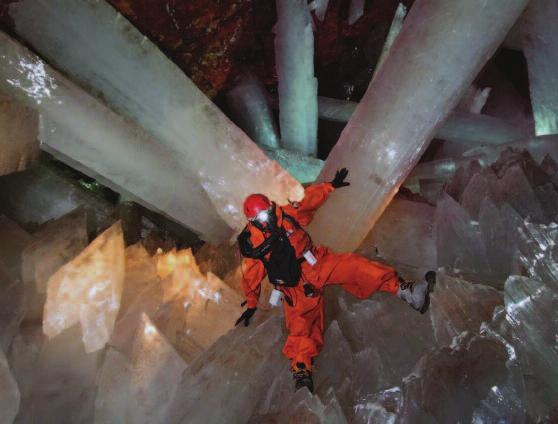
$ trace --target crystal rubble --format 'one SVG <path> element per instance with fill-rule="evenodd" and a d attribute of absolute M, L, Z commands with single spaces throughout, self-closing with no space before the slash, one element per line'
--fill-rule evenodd
<path fill-rule="evenodd" d="M 390 204 L 377 223 L 356 251 L 370 258 L 378 257 L 387 261 L 414 266 L 435 269 L 437 264 L 436 257 L 436 248 L 433 233 L 433 220 L 435 208 L 427 204 L 395 198 Z"/>
<path fill-rule="evenodd" d="M 0 140 L 0 175 L 5 175 L 13 172 L 25 170 L 28 166 L 34 162 L 38 155 L 39 151 L 39 147 L 37 139 L 38 123 L 38 118 L 36 112 L 17 102 L 0 95 Z"/>
<path fill-rule="evenodd" d="M 26 300 L 26 321 L 37 322 L 42 322 L 43 309 L 46 301 L 48 279 L 60 268 L 79 254 L 88 245 L 87 214 L 83 209 L 78 209 L 54 221 L 46 223 L 33 233 L 33 240 L 25 249 L 22 254 L 22 278 L 25 286 Z"/>
<path fill-rule="evenodd" d="M 317 80 L 314 76 L 314 40 L 311 17 L 307 2 L 303 0 L 278 0 L 276 3 L 278 20 L 275 29 L 275 59 L 278 78 L 279 112 L 281 143 L 284 148 L 301 153 L 307 156 L 317 156 L 317 131 L 318 115 L 317 92 Z"/>
<path fill-rule="evenodd" d="M 407 9 L 403 3 L 399 3 L 399 4 L 395 12 L 394 17 L 392 22 L 381 53 L 374 70 L 373 79 L 383 64 L 396 39 L 400 32 L 405 18 L 407 13 Z M 347 117 L 347 121 L 349 120 Z"/>
<path fill-rule="evenodd" d="M 136 165 L 140 170 L 157 169 L 158 188 L 152 192 L 162 192 L 161 187 L 180 187 L 164 200 L 150 202 L 160 207 L 173 201 L 191 215 L 190 220 L 203 220 L 208 226 L 192 225 L 196 223 L 178 220 L 198 232 L 217 232 L 223 223 L 212 220 L 216 213 L 233 229 L 240 231 L 244 227 L 241 207 L 246 194 L 262 191 L 281 204 L 290 200 L 300 200 L 304 192 L 298 182 L 271 160 L 202 93 L 188 77 L 132 25 L 105 2 L 83 0 L 69 4 L 63 0 L 25 1 L 10 5 L 10 15 L 15 23 L 16 32 L 46 58 L 77 81 L 96 90 L 113 109 L 136 122 L 154 136 L 148 147 L 142 146 L 141 150 L 153 151 L 164 155 L 165 167 Z M 223 241 L 227 237 L 221 229 L 219 234 L 205 238 L 215 242 Z M 174 178 L 164 183 L 160 174 L 173 170 Z M 176 192 L 185 196 L 177 200 Z M 215 207 L 205 206 L 208 201 Z M 144 176 L 137 181 L 146 182 Z M 120 169 L 115 165 L 109 169 Z M 171 157 L 175 162 L 168 164 Z"/>
<path fill-rule="evenodd" d="M 255 74 L 251 72 L 246 72 L 240 76 L 235 85 L 227 94 L 227 102 L 231 110 L 235 121 L 246 133 L 250 138 L 260 145 L 273 149 L 279 148 L 279 138 L 273 114 L 268 102 L 266 90 L 264 86 Z"/>
<path fill-rule="evenodd" d="M 406 380 L 402 391 L 403 395 L 401 405 L 400 414 L 403 422 L 411 423 L 416 422 L 438 423 L 447 422 L 471 422 L 471 418 L 475 410 L 490 391 L 506 382 L 508 375 L 505 364 L 508 357 L 505 345 L 490 338 L 479 336 L 468 336 L 453 348 L 448 347 L 437 349 L 426 355 L 421 359 L 412 375 Z"/>
<path fill-rule="evenodd" d="M 498 46 L 527 3 L 527 0 L 500 1 L 420 1 L 413 5 L 395 45 L 391 50 L 381 70 L 371 84 L 327 160 L 320 176 L 321 180 L 329 180 L 338 168 L 347 167 L 351 172 L 351 186 L 335 194 L 318 212 L 310 230 L 317 241 L 340 251 L 351 251 L 359 245 L 382 213 L 407 175 L 416 164 L 440 124 L 449 114 L 480 69 Z M 440 56 L 441 49 L 447 53 Z M 428 108 L 419 107 L 428 103 Z M 409 101 L 410 91 L 413 95 Z"/>
<path fill-rule="evenodd" d="M 510 276 L 505 285 L 505 297 L 506 323 L 510 326 L 511 342 L 518 352 L 518 359 L 524 372 L 531 375 L 530 388 L 538 402 L 546 406 L 549 411 L 555 411 L 558 406 L 558 365 L 558 358 L 555 342 L 558 335 L 556 324 L 558 320 L 558 270 L 556 258 L 558 235 L 558 224 L 540 225 L 533 224 L 526 221 L 519 228 L 518 244 L 520 253 L 520 257 L 529 277 L 517 276 Z"/>
<path fill-rule="evenodd" d="M 435 160 L 418 164 L 412 171 L 405 182 L 405 186 L 413 186 L 421 179 L 447 179 L 451 178 L 459 167 L 466 165 L 471 161 L 475 160 L 485 167 L 495 162 L 505 150 L 514 149 L 527 150 L 532 157 L 539 163 L 548 155 L 554 158 L 558 158 L 557 136 L 543 136 L 497 145 L 478 146 L 465 152 L 462 157 Z"/>
<path fill-rule="evenodd" d="M 43 325 L 45 334 L 51 338 L 75 324 L 80 323 L 83 333 L 83 340 L 86 352 L 91 353 L 103 348 L 110 338 L 119 309 L 125 273 L 125 256 L 123 236 L 119 221 L 94 240 L 91 244 L 76 257 L 53 274 L 48 281 L 47 298 L 44 312 Z"/>
<path fill-rule="evenodd" d="M 18 412 L 20 404 L 20 392 L 17 384 L 10 370 L 9 364 L 3 351 L 0 348 L 0 409 L 2 412 L 0 416 L 0 424 L 11 424 L 14 420 Z"/>
<path fill-rule="evenodd" d="M 371 358 L 374 358 L 374 374 L 365 375 L 360 372 L 353 381 L 353 391 L 362 395 L 397 385 L 401 383 L 401 379 L 409 374 L 416 363 L 435 343 L 431 323 L 428 315 L 419 315 L 398 299 L 390 296 L 377 295 L 370 299 L 362 301 L 355 301 L 347 296 L 339 297 L 340 312 L 337 317 L 341 331 L 356 355 L 356 362 L 357 370 L 369 369 Z M 400 349 L 402 340 L 405 340 L 405 350 Z M 404 322 L 406 325 L 394 325 L 394 322 Z"/>
<path fill-rule="evenodd" d="M 451 270 L 458 273 L 464 272 L 468 275 L 490 275 L 490 269 L 487 258 L 487 252 L 478 223 L 472 220 L 467 211 L 447 194 L 442 197 L 437 206 L 434 219 L 435 224 L 436 244 L 438 255 L 438 266 Z"/>
<path fill-rule="evenodd" d="M 491 321 L 494 309 L 498 306 L 503 305 L 503 294 L 491 287 L 478 284 L 474 284 L 442 274 L 438 272 L 435 290 L 431 299 L 430 314 L 437 343 L 441 347 L 452 345 L 453 338 L 461 336 L 463 332 L 478 333 L 482 323 Z"/>
<path fill-rule="evenodd" d="M 30 422 L 75 423 L 89 423 L 93 421 L 95 399 L 97 394 L 96 377 L 103 355 L 103 349 L 93 353 L 86 353 L 84 349 L 83 335 L 79 325 L 74 325 L 44 343 L 34 374 L 33 386 L 31 395 L 32 401 L 32 406 Z"/>
<path fill-rule="evenodd" d="M 113 182 L 118 190 L 132 193 L 142 200 L 145 206 L 161 212 L 202 234 L 204 238 L 218 240 L 229 235 L 230 230 L 217 214 L 206 194 L 195 184 L 184 184 L 188 179 L 181 163 L 172 161 L 176 158 L 164 146 L 158 145 L 145 131 L 120 117 L 48 66 L 37 57 L 4 34 L 0 34 L 0 54 L 3 60 L 0 64 L 0 87 L 7 93 L 41 112 L 41 142 L 58 150 L 93 171 L 90 175 L 94 177 L 98 174 Z M 144 172 L 148 169 L 154 169 L 158 178 L 151 178 Z M 181 188 L 175 190 L 177 183 Z M 161 187 L 169 188 L 162 191 Z"/>
<path fill-rule="evenodd" d="M 522 42 L 529 75 L 529 85 L 535 123 L 536 135 L 558 134 L 558 96 L 557 91 L 558 79 L 555 74 L 555 67 L 558 62 L 558 31 L 554 24 L 558 18 L 558 5 L 551 0 L 535 0 L 530 2 L 521 20 L 523 35 Z"/>
<path fill-rule="evenodd" d="M 173 251 L 164 254 L 160 253 L 155 256 L 151 265 L 147 258 L 127 264 L 134 270 L 135 280 L 132 274 L 126 277 L 127 284 L 133 285 L 133 288 L 125 289 L 125 293 L 133 294 L 115 327 L 111 345 L 126 354 L 130 351 L 136 329 L 140 324 L 142 314 L 146 314 L 159 330 L 169 341 L 187 363 L 191 362 L 198 354 L 213 344 L 218 338 L 232 329 L 235 321 L 242 312 L 241 304 L 242 299 L 238 293 L 210 272 L 206 276 L 202 275 L 190 250 Z M 143 255 L 136 248 L 134 256 Z M 139 272 L 147 274 L 140 277 Z"/>

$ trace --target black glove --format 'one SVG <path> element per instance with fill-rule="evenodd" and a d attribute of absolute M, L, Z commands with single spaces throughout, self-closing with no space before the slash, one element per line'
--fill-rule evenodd
<path fill-rule="evenodd" d="M 347 177 L 349 172 L 347 168 L 342 168 L 336 172 L 334 179 L 331 182 L 332 186 L 337 189 L 338 188 L 348 186 L 350 185 L 350 183 L 344 181 L 346 177 Z"/>
<path fill-rule="evenodd" d="M 257 308 L 248 308 L 247 310 L 243 312 L 243 313 L 236 322 L 234 326 L 238 326 L 243 320 L 246 327 L 250 324 L 250 320 L 254 314 L 256 312 Z"/>

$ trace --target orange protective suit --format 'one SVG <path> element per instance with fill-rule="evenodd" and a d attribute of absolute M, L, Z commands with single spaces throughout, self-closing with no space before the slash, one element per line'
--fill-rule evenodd
<path fill-rule="evenodd" d="M 282 352 L 290 360 L 293 367 L 298 363 L 303 363 L 311 370 L 312 358 L 316 357 L 323 345 L 324 317 L 323 292 L 326 285 L 338 284 L 345 290 L 358 298 L 367 298 L 377 291 L 382 291 L 396 294 L 399 286 L 399 280 L 394 269 L 352 253 L 336 254 L 326 247 L 313 245 L 306 232 L 296 226 L 284 217 L 284 212 L 292 217 L 302 226 L 306 226 L 312 221 L 315 211 L 323 204 L 334 189 L 330 182 L 310 186 L 306 189 L 304 199 L 297 205 L 288 205 L 277 208 L 277 224 L 291 233 L 289 239 L 295 250 L 298 259 L 310 248 L 318 262 L 312 266 L 306 260 L 301 264 L 302 275 L 297 287 L 280 287 L 287 301 L 283 302 L 288 336 Z M 242 263 L 243 275 L 243 289 L 245 293 L 248 308 L 256 308 L 261 290 L 261 282 L 267 273 L 261 260 L 244 258 Z M 264 241 L 264 234 L 252 224 L 248 224 L 252 245 L 257 246 Z M 316 296 L 306 297 L 302 286 L 307 283 L 311 284 L 315 290 Z"/>

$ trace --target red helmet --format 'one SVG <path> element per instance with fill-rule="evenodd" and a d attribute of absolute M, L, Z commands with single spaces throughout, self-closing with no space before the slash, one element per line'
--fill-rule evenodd
<path fill-rule="evenodd" d="M 245 216 L 249 219 L 253 219 L 262 211 L 268 210 L 271 206 L 271 202 L 265 195 L 261 194 L 252 194 L 247 196 L 244 202 L 244 212 Z"/>

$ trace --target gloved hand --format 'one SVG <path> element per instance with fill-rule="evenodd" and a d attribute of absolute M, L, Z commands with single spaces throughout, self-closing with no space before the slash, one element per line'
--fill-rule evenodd
<path fill-rule="evenodd" d="M 348 186 L 350 185 L 350 183 L 344 181 L 346 177 L 347 177 L 349 172 L 347 168 L 342 168 L 336 172 L 334 179 L 331 182 L 332 186 L 337 189 L 338 188 Z"/>
<path fill-rule="evenodd" d="M 244 321 L 244 325 L 247 326 L 250 324 L 250 320 L 254 314 L 256 312 L 257 308 L 248 308 L 247 310 L 243 312 L 243 313 L 236 322 L 234 326 L 238 326 L 242 321 Z"/>

